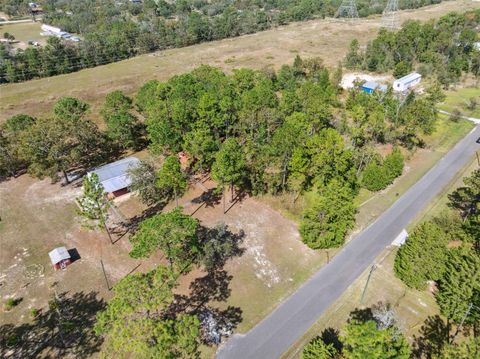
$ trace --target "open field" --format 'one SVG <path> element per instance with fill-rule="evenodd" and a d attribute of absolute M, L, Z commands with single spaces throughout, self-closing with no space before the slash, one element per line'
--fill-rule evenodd
<path fill-rule="evenodd" d="M 369 270 L 365 271 L 345 293 L 335 303 L 283 357 L 283 359 L 299 358 L 303 346 L 312 338 L 321 334 L 323 330 L 330 327 L 339 330 L 343 327 L 349 317 L 350 313 L 356 309 L 370 307 L 380 302 L 391 304 L 396 314 L 399 326 L 414 346 L 417 339 L 433 331 L 435 323 L 442 323 L 439 314 L 439 310 L 434 297 L 428 290 L 420 291 L 408 288 L 401 280 L 396 277 L 393 271 L 393 264 L 397 251 L 396 247 L 390 246 L 374 261 L 377 267 L 373 272 L 367 288 L 363 303 L 359 303 L 368 277 Z M 448 200 L 447 194 L 463 184 L 462 178 L 470 175 L 474 170 L 480 168 L 475 156 L 469 163 L 455 178 L 436 200 L 418 216 L 414 223 L 431 218 L 447 208 L 446 204 Z M 432 327 L 425 324 L 427 318 L 431 320 Z"/>
<path fill-rule="evenodd" d="M 146 271 L 165 260 L 158 253 L 148 260 L 133 260 L 128 255 L 130 248 L 128 237 L 118 230 L 119 240 L 113 245 L 109 243 L 107 235 L 100 231 L 90 231 L 79 226 L 74 200 L 81 190 L 76 185 L 63 187 L 48 180 L 39 181 L 24 175 L 0 184 L 1 219 L 0 232 L 0 312 L 0 333 L 7 332 L 12 326 L 28 325 L 32 323 L 31 309 L 39 309 L 43 313 L 49 313 L 49 302 L 55 294 L 68 293 L 67 297 L 90 296 L 95 308 L 101 308 L 111 295 L 102 273 L 100 261 L 102 258 L 110 286 L 132 271 Z M 206 182 L 201 186 L 192 186 L 188 192 L 180 201 L 187 213 L 194 214 L 204 226 L 211 227 L 221 222 L 226 223 L 231 231 L 245 233 L 242 243 L 243 253 L 229 261 L 220 273 L 218 281 L 208 285 L 208 290 L 228 293 L 225 301 L 211 298 L 213 306 L 233 314 L 239 331 L 246 331 L 261 320 L 283 298 L 294 290 L 312 273 L 326 262 L 326 254 L 308 249 L 300 240 L 296 225 L 262 203 L 252 198 L 240 198 L 224 216 L 219 198 L 203 206 L 198 199 L 204 191 L 213 188 L 213 182 Z M 118 202 L 117 209 L 112 214 L 111 228 L 118 222 L 137 221 L 145 209 L 136 198 L 126 196 Z M 81 257 L 63 271 L 54 271 L 49 262 L 48 252 L 61 244 L 77 251 Z M 179 294 L 190 295 L 190 281 L 200 282 L 209 275 L 197 269 L 182 279 L 178 290 Z M 73 345 L 65 355 L 74 357 L 77 352 L 92 350 L 102 342 L 95 337 L 89 343 Z M 2 307 L 8 298 L 21 299 L 20 303 L 8 312 Z M 91 312 L 83 326 L 90 334 L 95 312 Z M 211 357 L 214 348 L 205 348 L 205 357 Z M 77 314 L 81 305 L 74 300 Z M 54 356 L 59 355 L 58 348 L 53 348 Z"/>
<path fill-rule="evenodd" d="M 47 37 L 42 36 L 40 35 L 41 29 L 41 22 L 30 22 L 28 23 L 4 24 L 0 23 L 0 33 L 3 38 L 3 33 L 7 32 L 15 36 L 15 39 L 25 43 L 20 47 L 24 48 L 29 40 L 37 41 L 45 45 Z M 17 46 L 22 44 L 14 44 Z"/>
<path fill-rule="evenodd" d="M 480 88 L 476 87 L 466 87 L 463 88 L 447 91 L 445 93 L 447 97 L 445 101 L 437 107 L 443 110 L 452 113 L 455 111 L 460 111 L 462 115 L 469 117 L 480 118 Z M 476 99 L 477 105 L 475 109 L 470 109 L 467 107 L 469 103 L 471 98 Z"/>
<path fill-rule="evenodd" d="M 380 27 L 380 17 L 358 20 L 354 23 L 343 22 L 330 19 L 295 23 L 282 27 L 246 36 L 201 44 L 179 49 L 173 49 L 145 55 L 116 63 L 85 70 L 79 72 L 15 84 L 1 85 L 0 90 L 0 121 L 20 112 L 38 116 L 48 113 L 53 102 L 62 96 L 74 96 L 92 104 L 93 118 L 97 115 L 99 107 L 107 93 L 114 90 L 122 90 L 131 95 L 147 80 L 156 79 L 165 80 L 174 75 L 189 71 L 201 64 L 210 64 L 230 71 L 235 68 L 246 67 L 259 69 L 268 66 L 279 67 L 283 64 L 291 62 L 297 54 L 306 57 L 321 56 L 327 65 L 335 66 L 344 56 L 352 39 L 357 37 L 362 45 L 374 37 Z M 411 19 L 426 20 L 441 16 L 451 11 L 463 11 L 469 9 L 480 8 L 480 2 L 467 0 L 446 1 L 436 5 L 414 10 L 402 11 L 400 15 L 402 20 Z"/>

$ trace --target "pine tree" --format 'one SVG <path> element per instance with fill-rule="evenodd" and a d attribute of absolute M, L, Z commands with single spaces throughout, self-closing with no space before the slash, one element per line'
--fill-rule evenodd
<path fill-rule="evenodd" d="M 76 199 L 80 209 L 78 213 L 87 221 L 84 225 L 88 228 L 103 228 L 107 233 L 112 244 L 113 242 L 107 223 L 109 215 L 108 212 L 113 203 L 108 199 L 103 186 L 100 182 L 97 174 L 93 173 L 89 173 L 83 180 L 83 188 L 84 194 Z"/>
<path fill-rule="evenodd" d="M 441 228 L 430 222 L 424 222 L 417 227 L 407 239 L 405 244 L 400 248 L 395 259 L 394 269 L 396 274 L 407 286 L 418 289 L 425 289 L 428 280 L 439 280 L 442 276 L 445 270 L 445 262 L 447 251 L 447 237 Z"/>
<path fill-rule="evenodd" d="M 188 184 L 185 174 L 181 171 L 181 165 L 178 157 L 174 156 L 170 156 L 165 159 L 164 163 L 157 176 L 156 184 L 159 189 L 168 193 L 173 193 L 175 200 L 176 205 L 178 208 L 178 196 L 183 194 L 187 188 Z"/>
<path fill-rule="evenodd" d="M 473 304 L 474 306 L 465 320 L 465 323 L 475 323 L 480 321 L 480 255 L 473 249 L 462 247 L 453 249 L 449 252 L 447 261 L 445 267 L 445 271 L 439 282 L 439 289 L 436 295 L 436 299 L 442 314 L 449 319 L 457 323 L 461 321 L 466 312 L 469 305 Z"/>

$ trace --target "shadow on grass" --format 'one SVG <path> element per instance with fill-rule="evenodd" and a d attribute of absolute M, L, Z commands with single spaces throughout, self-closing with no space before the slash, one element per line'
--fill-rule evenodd
<path fill-rule="evenodd" d="M 451 326 L 449 322 L 445 322 L 438 314 L 434 316 L 428 316 L 420 330 L 419 336 L 414 336 L 413 349 L 413 353 L 414 357 L 423 358 L 423 357 L 430 358 L 433 356 L 440 354 L 444 346 L 450 342 L 451 338 L 450 332 L 451 330 Z"/>
<path fill-rule="evenodd" d="M 55 358 L 68 357 L 87 358 L 99 351 L 102 343 L 102 338 L 95 335 L 93 329 L 96 313 L 105 307 L 103 300 L 97 299 L 96 292 L 85 293 L 81 292 L 69 296 L 65 293 L 60 294 L 57 300 L 50 301 L 48 310 L 38 313 L 32 322 L 18 325 L 8 324 L 0 326 L 0 358 L 36 358 L 40 357 Z"/>

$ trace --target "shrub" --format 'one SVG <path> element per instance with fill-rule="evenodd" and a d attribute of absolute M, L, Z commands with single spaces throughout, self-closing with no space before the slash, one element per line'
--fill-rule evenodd
<path fill-rule="evenodd" d="M 372 191 L 378 191 L 382 189 L 386 188 L 389 182 L 389 177 L 386 172 L 384 166 L 375 162 L 370 162 L 365 168 L 362 174 L 361 182 L 362 186 Z"/>
<path fill-rule="evenodd" d="M 38 309 L 34 308 L 32 308 L 30 312 L 31 316 L 34 318 L 36 318 L 40 312 Z"/>
<path fill-rule="evenodd" d="M 13 298 L 10 298 L 6 301 L 5 306 L 5 310 L 8 311 L 10 310 L 18 304 L 18 301 Z"/>
<path fill-rule="evenodd" d="M 403 171 L 404 165 L 404 158 L 399 148 L 395 148 L 392 153 L 386 156 L 383 165 L 385 169 L 386 174 L 388 177 L 390 183 L 392 183 L 394 179 L 401 175 Z"/>

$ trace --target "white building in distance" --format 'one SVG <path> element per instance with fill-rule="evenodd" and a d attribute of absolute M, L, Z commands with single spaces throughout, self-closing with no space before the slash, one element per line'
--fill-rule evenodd
<path fill-rule="evenodd" d="M 416 72 L 413 72 L 409 74 L 399 79 L 398 79 L 393 82 L 393 90 L 399 92 L 403 92 L 416 85 L 421 82 L 421 80 L 422 76 Z"/>

